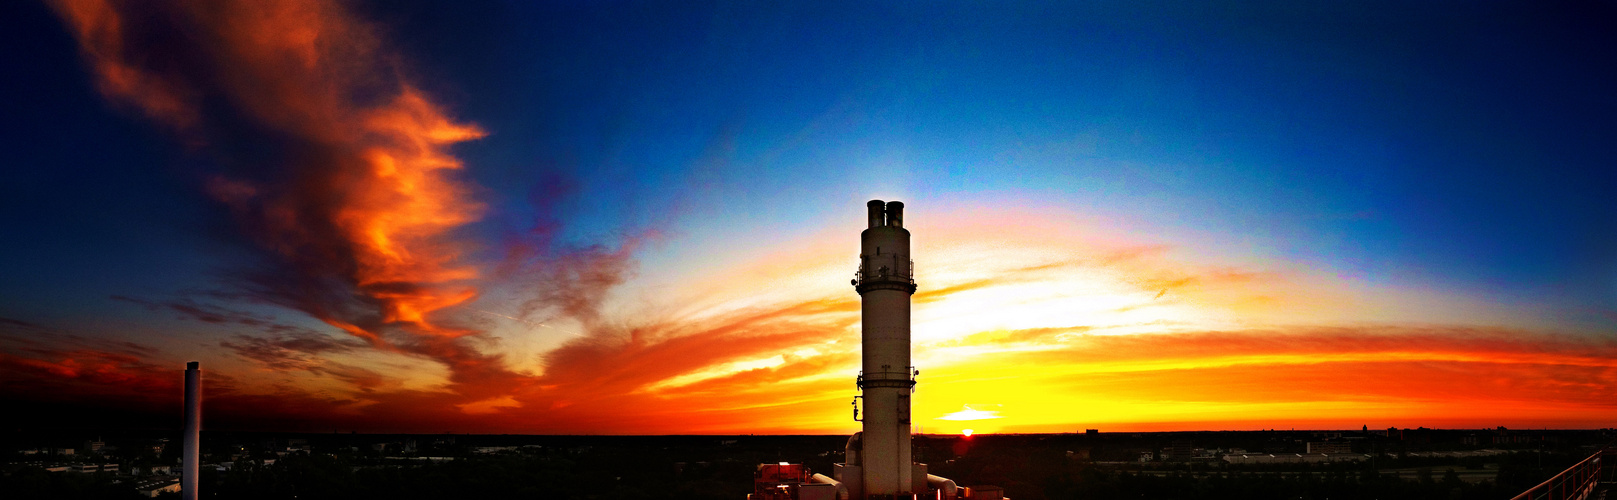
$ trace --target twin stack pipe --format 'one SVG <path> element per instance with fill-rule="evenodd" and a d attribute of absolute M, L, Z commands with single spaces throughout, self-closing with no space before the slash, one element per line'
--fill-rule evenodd
<path fill-rule="evenodd" d="M 888 226 L 898 228 L 903 228 L 903 212 L 904 204 L 898 201 L 886 202 L 879 200 L 872 200 L 867 203 L 869 228 Z"/>

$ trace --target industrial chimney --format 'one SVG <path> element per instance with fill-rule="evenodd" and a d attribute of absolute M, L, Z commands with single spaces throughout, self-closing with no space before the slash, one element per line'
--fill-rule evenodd
<path fill-rule="evenodd" d="M 182 462 L 181 494 L 183 500 L 196 500 L 198 496 L 199 451 L 201 419 L 201 373 L 198 362 L 192 361 L 187 364 L 184 380 L 184 426 Z"/>
<path fill-rule="evenodd" d="M 854 398 L 854 419 L 862 422 L 862 429 L 847 441 L 843 463 L 834 464 L 834 478 L 813 473 L 798 463 L 759 464 L 755 477 L 754 492 L 748 495 L 748 500 L 916 500 L 920 498 L 950 500 L 967 498 L 951 479 L 927 474 L 927 466 L 912 460 L 911 394 L 915 389 L 917 372 L 911 364 L 910 340 L 911 296 L 917 291 L 910 254 L 910 233 L 903 226 L 903 202 L 868 201 L 868 226 L 861 234 L 860 266 L 851 283 L 861 297 L 861 336 L 862 370 L 855 383 L 862 394 Z M 975 495 L 969 498 L 1000 499 L 1004 497 Z"/>
<path fill-rule="evenodd" d="M 856 381 L 864 407 L 862 432 L 854 438 L 860 448 L 854 455 L 859 462 L 845 465 L 858 468 L 859 480 L 851 480 L 855 470 L 846 470 L 841 481 L 848 484 L 855 499 L 877 495 L 905 496 L 917 493 L 915 465 L 912 460 L 910 396 L 915 386 L 915 371 L 910 362 L 910 299 L 916 289 L 910 252 L 910 234 L 903 226 L 903 202 L 873 200 L 868 203 L 871 225 L 861 233 L 861 264 L 853 284 L 861 299 L 862 333 L 862 372 Z"/>

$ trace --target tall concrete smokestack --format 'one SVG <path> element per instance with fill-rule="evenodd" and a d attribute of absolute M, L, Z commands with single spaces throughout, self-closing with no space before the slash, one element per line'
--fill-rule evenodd
<path fill-rule="evenodd" d="M 916 290 L 910 256 L 910 234 L 903 226 L 903 203 L 870 201 L 870 227 L 861 233 L 861 265 L 853 286 L 861 296 L 862 314 L 862 373 L 857 381 L 865 408 L 862 433 L 858 438 L 862 449 L 858 455 L 862 472 L 861 498 L 873 495 L 903 496 L 916 493 L 912 460 L 910 399 L 915 383 L 915 371 L 910 362 L 910 317 L 911 297 Z"/>
<path fill-rule="evenodd" d="M 198 496 L 199 451 L 201 419 L 201 373 L 198 362 L 188 362 L 185 373 L 184 420 L 181 490 L 182 500 L 196 500 Z"/>
<path fill-rule="evenodd" d="M 834 463 L 834 479 L 818 474 L 811 475 L 801 464 L 760 464 L 754 478 L 754 492 L 747 496 L 748 500 L 798 500 L 838 498 L 842 500 L 964 500 L 952 479 L 927 474 L 927 465 L 912 461 L 911 398 L 918 373 L 910 363 L 910 301 L 917 288 L 910 256 L 910 233 L 903 227 L 903 202 L 868 201 L 868 228 L 861 233 L 860 265 L 851 284 L 861 296 L 861 340 L 862 370 L 855 383 L 862 393 L 853 399 L 853 418 L 862 422 L 862 430 L 849 437 L 845 450 L 843 463 Z M 1002 498 L 972 494 L 973 499 Z"/>

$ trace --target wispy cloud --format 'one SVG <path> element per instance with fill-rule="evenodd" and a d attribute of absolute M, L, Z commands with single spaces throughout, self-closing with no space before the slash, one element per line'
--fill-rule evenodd
<path fill-rule="evenodd" d="M 363 343 L 341 340 L 315 333 L 300 333 L 267 337 L 258 337 L 239 335 L 229 340 L 221 341 L 220 345 L 243 357 L 257 361 L 274 370 L 306 369 L 317 364 L 318 357 L 323 354 L 349 351 L 367 346 Z"/>

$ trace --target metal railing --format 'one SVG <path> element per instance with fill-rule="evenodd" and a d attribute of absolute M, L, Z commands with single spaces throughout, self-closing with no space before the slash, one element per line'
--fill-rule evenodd
<path fill-rule="evenodd" d="M 904 371 L 873 371 L 868 373 L 861 371 L 856 378 L 856 385 L 861 391 L 868 387 L 908 387 L 912 393 L 917 383 L 918 370 L 914 366 L 910 366 Z"/>
<path fill-rule="evenodd" d="M 896 254 L 884 254 L 872 256 L 863 256 L 860 269 L 855 272 L 855 284 L 862 283 L 868 279 L 877 280 L 895 280 L 914 284 L 914 261 L 909 259 L 898 259 Z M 872 271 L 868 274 L 864 273 L 867 269 Z"/>
<path fill-rule="evenodd" d="M 1607 448 L 1596 452 L 1589 457 L 1538 485 L 1512 498 L 1512 500 L 1584 500 L 1597 490 L 1602 482 L 1609 482 L 1613 480 L 1613 473 L 1617 468 L 1605 467 L 1610 458 L 1617 457 L 1617 449 Z"/>

